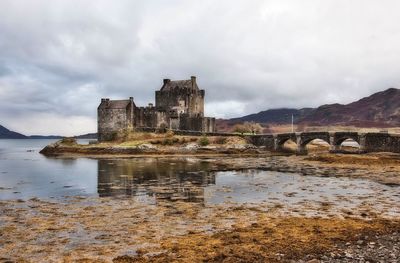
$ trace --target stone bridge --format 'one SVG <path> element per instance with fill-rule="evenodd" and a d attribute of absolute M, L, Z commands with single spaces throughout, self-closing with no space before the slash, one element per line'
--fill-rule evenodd
<path fill-rule="evenodd" d="M 400 134 L 380 133 L 369 133 L 347 132 L 301 132 L 297 133 L 268 134 L 262 135 L 249 135 L 245 136 L 250 142 L 257 146 L 265 146 L 267 150 L 276 151 L 284 151 L 283 146 L 286 141 L 291 140 L 297 144 L 297 154 L 307 154 L 307 149 L 306 147 L 308 143 L 316 139 L 322 140 L 326 142 L 330 145 L 330 151 L 336 152 L 340 149 L 340 145 L 347 139 L 351 139 L 359 144 L 359 152 L 391 152 L 400 153 Z"/>

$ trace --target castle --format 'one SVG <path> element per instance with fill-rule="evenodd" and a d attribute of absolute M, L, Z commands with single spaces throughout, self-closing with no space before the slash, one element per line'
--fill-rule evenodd
<path fill-rule="evenodd" d="M 161 129 L 184 130 L 206 132 L 215 132 L 215 118 L 204 117 L 204 103 L 205 91 L 199 89 L 196 81 L 196 77 L 192 75 L 191 79 L 172 81 L 169 79 L 164 79 L 161 89 L 155 92 L 155 106 L 151 103 L 146 107 L 137 107 L 132 96 L 127 100 L 111 100 L 107 98 L 102 98 L 98 110 L 98 137 L 99 141 L 106 141 L 114 138 L 116 132 L 129 128 L 148 128 Z"/>

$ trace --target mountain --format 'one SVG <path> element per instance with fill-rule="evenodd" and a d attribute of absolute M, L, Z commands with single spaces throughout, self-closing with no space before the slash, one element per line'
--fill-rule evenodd
<path fill-rule="evenodd" d="M 28 137 L 24 135 L 16 132 L 11 131 L 4 127 L 0 125 L 0 139 L 25 139 Z"/>
<path fill-rule="evenodd" d="M 391 88 L 384 91 L 373 94 L 372 95 L 351 103 L 345 105 L 341 104 L 333 104 L 323 105 L 313 110 L 301 119 L 300 118 L 300 123 L 306 125 L 318 125 L 322 126 L 327 125 L 350 125 L 362 127 L 389 127 L 400 126 L 400 89 Z"/>
<path fill-rule="evenodd" d="M 252 121 L 260 123 L 264 126 L 273 125 L 290 124 L 293 113 L 295 124 L 307 126 L 320 126 L 335 125 L 346 126 L 369 127 L 391 127 L 400 126 L 400 89 L 390 88 L 384 91 L 375 93 L 369 96 L 348 104 L 331 104 L 323 105 L 317 108 L 287 109 L 272 109 L 253 114 L 247 115 L 239 118 L 227 119 L 217 119 L 217 129 L 220 131 L 228 131 L 237 123 L 241 123 L 247 121 Z"/>
<path fill-rule="evenodd" d="M 295 122 L 296 122 L 303 117 L 313 110 L 312 108 L 294 109 L 290 108 L 281 108 L 279 109 L 273 109 L 262 111 L 258 113 L 247 115 L 242 117 L 229 119 L 227 120 L 221 119 L 217 119 L 216 123 L 218 131 L 228 131 L 232 129 L 235 124 L 240 123 L 246 122 L 246 121 L 250 122 L 252 121 L 266 125 L 271 124 L 290 124 L 292 120 L 292 114 Z"/>

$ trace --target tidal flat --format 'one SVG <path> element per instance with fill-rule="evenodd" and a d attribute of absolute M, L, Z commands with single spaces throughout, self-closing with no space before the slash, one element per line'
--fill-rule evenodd
<path fill-rule="evenodd" d="M 39 148 L 16 148 L 12 151 L 2 151 L 0 155 L 1 172 L 0 205 L 0 253 L 2 262 L 368 262 L 396 262 L 400 256 L 400 175 L 399 156 L 391 154 L 369 154 L 363 155 L 318 153 L 307 156 L 241 156 L 173 157 L 152 156 L 133 158 L 98 156 L 94 158 L 46 158 L 37 153 Z"/>

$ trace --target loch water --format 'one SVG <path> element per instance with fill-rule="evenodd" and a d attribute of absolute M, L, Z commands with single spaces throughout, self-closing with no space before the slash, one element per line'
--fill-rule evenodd
<path fill-rule="evenodd" d="M 135 201 L 154 204 L 161 200 L 195 202 L 207 204 L 217 204 L 226 202 L 245 203 L 255 203 L 279 201 L 288 204 L 295 204 L 301 202 L 342 202 L 345 207 L 357 206 L 362 202 L 374 202 L 375 198 L 387 198 L 391 202 L 399 204 L 400 200 L 397 187 L 391 187 L 367 180 L 331 177 L 303 176 L 297 174 L 258 170 L 230 171 L 215 171 L 206 159 L 190 157 L 170 158 L 166 157 L 150 158 L 117 158 L 105 159 L 83 158 L 49 158 L 38 153 L 42 148 L 56 140 L 25 139 L 23 140 L 0 140 L 0 200 L 28 199 L 33 198 L 60 200 L 73 196 L 129 198 Z M 79 143 L 87 143 L 87 140 L 80 140 Z"/>

